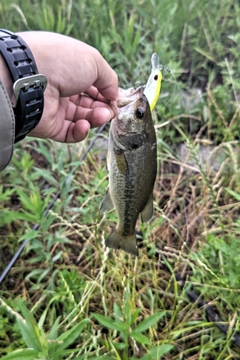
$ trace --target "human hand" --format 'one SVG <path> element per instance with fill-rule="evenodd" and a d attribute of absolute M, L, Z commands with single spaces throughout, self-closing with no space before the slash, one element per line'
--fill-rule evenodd
<path fill-rule="evenodd" d="M 19 34 L 26 42 L 31 50 L 35 59 L 39 72 L 47 76 L 48 84 L 44 94 L 44 109 L 42 117 L 38 125 L 28 134 L 31 136 L 46 138 L 61 142 L 78 142 L 84 139 L 87 135 L 90 128 L 99 126 L 108 121 L 116 115 L 116 108 L 110 104 L 115 101 L 118 95 L 118 80 L 116 74 L 96 49 L 82 42 L 66 36 L 55 33 L 45 32 L 23 32 Z"/>

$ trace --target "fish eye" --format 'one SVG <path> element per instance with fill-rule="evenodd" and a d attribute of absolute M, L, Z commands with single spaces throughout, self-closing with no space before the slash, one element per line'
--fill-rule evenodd
<path fill-rule="evenodd" d="M 140 119 L 143 118 L 144 114 L 144 110 L 141 108 L 137 108 L 135 112 L 136 117 Z"/>

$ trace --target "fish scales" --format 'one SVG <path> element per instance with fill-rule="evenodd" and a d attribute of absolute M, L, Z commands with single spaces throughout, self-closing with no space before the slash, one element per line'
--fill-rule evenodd
<path fill-rule="evenodd" d="M 152 160 L 153 151 L 150 144 L 147 142 L 137 149 L 133 150 L 126 150 L 121 156 L 123 156 L 126 163 L 126 171 L 123 173 L 120 172 L 118 166 L 118 160 L 116 159 L 119 155 L 112 151 L 112 155 L 110 158 L 112 168 L 109 175 L 110 187 L 111 195 L 114 200 L 115 207 L 117 208 L 119 219 L 118 228 L 122 233 L 123 237 L 135 233 L 135 226 L 138 216 L 143 210 L 152 193 L 155 175 L 150 172 L 155 170 L 155 165 Z M 144 177 L 146 181 L 142 181 Z M 136 163 L 136 157 L 138 160 Z"/>
<path fill-rule="evenodd" d="M 144 88 L 140 87 L 137 89 L 130 89 L 124 93 L 124 96 L 118 100 L 119 113 L 117 117 L 113 119 L 110 126 L 109 139 L 108 167 L 109 173 L 109 189 L 100 206 L 101 210 L 105 212 L 115 208 L 118 215 L 118 223 L 116 227 L 106 240 L 106 245 L 112 248 L 118 249 L 122 249 L 129 253 L 136 255 L 138 254 L 135 231 L 136 224 L 139 214 L 141 214 L 142 221 L 147 221 L 151 218 L 153 211 L 153 202 L 152 195 L 157 169 L 157 161 L 156 136 L 149 105 L 146 97 L 143 92 Z"/>

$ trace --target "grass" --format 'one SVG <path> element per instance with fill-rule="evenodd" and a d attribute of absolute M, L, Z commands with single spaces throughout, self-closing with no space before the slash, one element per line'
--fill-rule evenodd
<path fill-rule="evenodd" d="M 154 113 L 158 142 L 158 175 L 154 190 L 155 216 L 148 224 L 138 224 L 140 258 L 106 249 L 103 241 L 117 221 L 115 212 L 102 216 L 98 208 L 107 188 L 106 149 L 107 130 L 102 133 L 85 159 L 80 160 L 96 132 L 92 131 L 87 141 L 76 145 L 65 145 L 28 138 L 17 145 L 12 162 L 0 176 L 0 272 L 4 269 L 23 241 L 28 240 L 25 250 L 1 286 L 0 309 L 0 356 L 4 359 L 103 359 L 107 360 L 194 359 L 240 359 L 240 350 L 235 340 L 240 327 L 239 308 L 240 227 L 239 216 L 240 197 L 239 162 L 239 44 L 240 34 L 239 21 L 240 5 L 235 1 L 191 1 L 139 1 L 133 0 L 83 1 L 15 1 L 3 0 L 0 5 L 1 26 L 14 31 L 36 29 L 55 31 L 76 37 L 98 48 L 118 73 L 120 86 L 127 87 L 139 82 L 144 84 L 148 78 L 151 53 L 158 52 L 162 64 L 166 64 L 173 74 L 164 73 L 161 97 Z M 203 297 L 221 322 L 216 324 L 205 311 L 206 306 L 199 301 Z M 59 196 L 49 213 L 44 215 L 47 205 L 58 191 Z M 179 147 L 184 142 L 186 158 L 181 157 Z M 202 162 L 199 149 L 209 153 Z M 32 231 L 33 224 L 39 224 L 39 229 Z M 227 324 L 224 332 L 218 328 Z"/>

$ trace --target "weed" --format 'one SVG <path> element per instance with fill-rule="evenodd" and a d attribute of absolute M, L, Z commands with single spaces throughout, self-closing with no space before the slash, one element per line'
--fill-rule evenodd
<path fill-rule="evenodd" d="M 161 96 L 154 114 L 158 143 L 158 175 L 154 191 L 155 211 L 153 219 L 147 224 L 137 224 L 140 255 L 138 260 L 118 251 L 106 249 L 104 241 L 117 218 L 114 212 L 101 216 L 99 204 L 106 191 L 107 179 L 105 142 L 108 135 L 105 129 L 83 161 L 82 156 L 96 133 L 92 130 L 87 141 L 74 145 L 61 145 L 45 140 L 27 139 L 16 145 L 13 161 L 0 176 L 0 270 L 4 269 L 23 241 L 28 240 L 23 253 L 2 285 L 0 303 L 0 356 L 4 359 L 106 359 L 150 359 L 222 359 L 239 358 L 239 349 L 231 343 L 239 328 L 239 203 L 239 67 L 240 7 L 237 1 L 192 1 L 96 0 L 89 2 L 81 0 L 54 2 L 50 0 L 18 1 L 2 0 L 0 6 L 0 18 L 2 26 L 13 31 L 32 30 L 56 31 L 88 42 L 99 50 L 118 74 L 120 87 L 128 87 L 138 83 L 144 84 L 149 76 L 151 55 L 155 51 L 175 76 L 164 72 Z M 188 294 L 192 288 L 214 306 L 216 313 L 220 314 L 224 325 L 228 325 L 226 334 L 208 319 L 197 300 L 189 299 Z M 56 193 L 60 195 L 48 215 L 43 212 Z M 176 280 L 176 273 L 181 274 L 184 284 Z M 34 224 L 39 224 L 38 229 L 32 230 Z"/>

